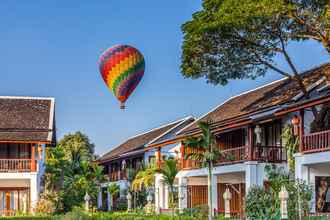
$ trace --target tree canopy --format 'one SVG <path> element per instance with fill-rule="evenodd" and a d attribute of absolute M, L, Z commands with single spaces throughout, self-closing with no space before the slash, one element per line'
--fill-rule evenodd
<path fill-rule="evenodd" d="M 226 85 L 230 79 L 254 79 L 259 76 L 263 75 L 270 69 L 280 74 L 298 81 L 300 80 L 298 72 L 287 50 L 287 46 L 290 41 L 296 41 L 315 40 L 321 43 L 330 54 L 330 0 L 246 0 L 242 1 L 232 0 L 203 0 L 203 9 L 193 14 L 192 20 L 182 25 L 182 30 L 184 34 L 182 61 L 181 68 L 184 76 L 193 79 L 202 77 L 206 78 L 209 83 L 215 84 Z M 282 55 L 291 69 L 289 73 L 282 68 L 278 67 L 274 61 L 275 55 Z M 303 85 L 299 83 L 302 89 Z"/>
<path fill-rule="evenodd" d="M 56 209 L 58 212 L 71 210 L 73 206 L 78 206 L 82 204 L 84 200 L 84 196 L 87 192 L 95 202 L 99 185 L 105 178 L 102 168 L 92 161 L 94 157 L 94 145 L 89 141 L 88 137 L 80 132 L 77 132 L 73 134 L 65 135 L 64 137 L 55 148 L 48 149 L 47 154 L 45 178 L 45 191 L 43 196 L 54 202 Z"/>

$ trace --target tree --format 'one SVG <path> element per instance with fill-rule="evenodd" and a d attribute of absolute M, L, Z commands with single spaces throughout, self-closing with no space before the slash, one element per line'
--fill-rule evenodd
<path fill-rule="evenodd" d="M 87 136 L 77 131 L 75 134 L 66 135 L 59 143 L 56 147 L 48 150 L 47 155 L 45 175 L 45 191 L 46 197 L 51 198 L 55 203 L 57 211 L 68 211 L 72 209 L 72 207 L 81 205 L 84 201 L 84 196 L 87 192 L 91 196 L 94 201 L 96 200 L 98 189 L 101 182 L 105 179 L 102 168 L 96 164 L 92 162 L 94 147 L 90 142 Z"/>
<path fill-rule="evenodd" d="M 181 67 L 184 77 L 195 78 L 205 77 L 209 83 L 215 84 L 226 85 L 229 80 L 240 79 L 254 79 L 265 74 L 270 69 L 296 82 L 307 99 L 308 94 L 297 69 L 287 50 L 287 46 L 290 41 L 316 40 L 322 44 L 330 54 L 330 2 L 326 0 L 246 0 L 242 1 L 232 0 L 204 0 L 202 10 L 193 14 L 193 19 L 182 25 L 184 36 L 182 60 Z M 274 59 L 275 55 L 281 55 L 292 71 L 288 72 L 275 65 Z"/>
<path fill-rule="evenodd" d="M 187 139 L 184 143 L 185 148 L 196 149 L 191 153 L 185 155 L 186 159 L 191 159 L 200 162 L 202 167 L 206 167 L 208 170 L 208 197 L 209 215 L 209 219 L 212 219 L 213 214 L 212 203 L 212 174 L 214 163 L 221 157 L 221 153 L 217 147 L 215 146 L 216 142 L 215 138 L 211 132 L 210 128 L 209 123 L 205 122 L 198 122 L 198 125 L 202 132 L 202 135 L 198 137 L 191 137 Z"/>
<path fill-rule="evenodd" d="M 164 183 L 169 187 L 170 191 L 170 196 L 172 204 L 172 209 L 173 207 L 172 213 L 172 217 L 174 217 L 174 205 L 175 201 L 174 196 L 174 183 L 177 173 L 178 175 L 177 161 L 173 159 L 168 159 L 170 160 L 165 160 L 163 165 L 160 170 L 160 172 L 162 175 Z"/>
<path fill-rule="evenodd" d="M 154 185 L 155 179 L 156 168 L 153 166 L 149 166 L 151 167 L 143 168 L 136 174 L 135 178 L 132 183 L 132 187 L 133 191 L 137 191 L 136 192 L 141 190 L 144 188 L 148 189 Z"/>
<path fill-rule="evenodd" d="M 62 140 L 58 143 L 58 146 L 63 149 L 65 154 L 65 158 L 70 161 L 74 164 L 78 163 L 83 160 L 91 161 L 91 160 L 95 159 L 94 151 L 95 147 L 95 145 L 94 144 L 90 142 L 88 136 L 78 131 L 73 134 L 69 134 L 64 136 Z"/>
<path fill-rule="evenodd" d="M 109 185 L 107 189 L 110 195 L 110 203 L 109 205 L 111 211 L 113 209 L 112 205 L 113 206 L 112 202 L 114 197 L 119 194 L 120 190 L 120 187 L 116 184 L 113 183 L 109 184 Z"/>

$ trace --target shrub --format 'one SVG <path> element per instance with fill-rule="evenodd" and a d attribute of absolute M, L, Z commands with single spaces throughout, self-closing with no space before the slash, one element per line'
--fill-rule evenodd
<path fill-rule="evenodd" d="M 43 198 L 41 198 L 36 205 L 35 211 L 37 214 L 44 215 L 52 215 L 55 211 L 54 205 L 53 202 L 50 201 Z"/>
<path fill-rule="evenodd" d="M 246 200 L 246 214 L 248 218 L 256 220 L 266 220 L 278 219 L 279 213 L 278 205 L 277 201 L 273 199 L 270 192 L 262 187 L 254 186 L 249 191 Z"/>

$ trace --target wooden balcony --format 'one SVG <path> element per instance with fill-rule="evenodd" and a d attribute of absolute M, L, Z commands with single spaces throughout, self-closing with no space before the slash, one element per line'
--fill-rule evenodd
<path fill-rule="evenodd" d="M 266 162 L 273 163 L 279 163 L 283 162 L 287 160 L 286 155 L 286 150 L 281 146 L 254 146 L 253 148 L 252 159 L 256 161 Z"/>
<path fill-rule="evenodd" d="M 110 183 L 111 182 L 115 182 L 121 180 L 125 180 L 127 179 L 126 174 L 126 172 L 124 171 L 112 171 L 112 173 L 111 171 L 109 175 L 108 175 Z"/>
<path fill-rule="evenodd" d="M 311 153 L 316 152 L 329 151 L 330 149 L 330 130 L 326 130 L 328 131 L 317 132 L 306 135 L 304 135 L 303 140 L 303 145 L 302 150 L 303 148 L 303 153 Z"/>
<path fill-rule="evenodd" d="M 32 163 L 31 164 L 32 160 L 30 159 L 0 159 L 0 172 L 29 172 L 31 171 Z"/>
<path fill-rule="evenodd" d="M 256 161 L 272 163 L 279 163 L 283 162 L 287 160 L 286 155 L 285 149 L 281 146 L 252 146 L 252 156 L 251 160 Z M 248 150 L 249 150 L 247 146 L 240 146 L 242 147 L 231 148 L 221 151 L 222 155 L 219 161 L 216 165 L 225 165 L 243 162 L 248 160 Z M 200 164 L 198 161 L 190 160 L 183 160 L 182 165 L 182 169 L 189 169 L 200 168 Z"/>

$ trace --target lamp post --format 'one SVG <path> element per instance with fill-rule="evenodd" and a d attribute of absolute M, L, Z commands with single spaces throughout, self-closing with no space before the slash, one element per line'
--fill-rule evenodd
<path fill-rule="evenodd" d="M 227 186 L 225 193 L 223 195 L 225 210 L 225 218 L 229 218 L 231 217 L 230 208 L 230 201 L 232 198 L 232 193 L 230 191 L 228 187 Z"/>
<path fill-rule="evenodd" d="M 90 195 L 86 192 L 85 197 L 84 195 L 85 205 L 85 209 L 88 213 L 89 210 L 89 206 L 90 200 L 91 199 Z"/>
<path fill-rule="evenodd" d="M 285 187 L 286 186 L 282 186 L 281 189 L 280 193 L 279 194 L 279 198 L 281 202 L 281 210 L 280 208 L 281 215 L 281 219 L 283 220 L 287 220 L 288 218 L 287 203 L 289 196 L 288 192 Z"/>
<path fill-rule="evenodd" d="M 126 198 L 127 198 L 127 208 L 128 212 L 132 211 L 132 196 L 131 192 L 128 191 Z"/>

